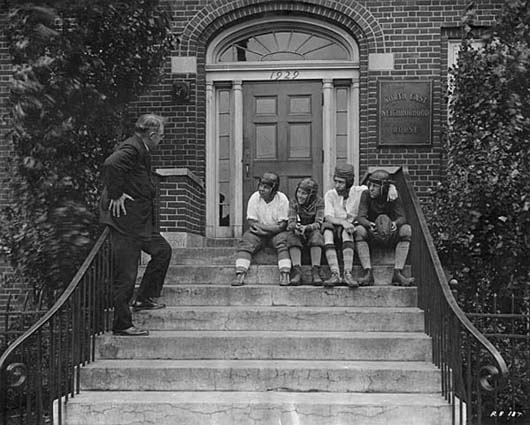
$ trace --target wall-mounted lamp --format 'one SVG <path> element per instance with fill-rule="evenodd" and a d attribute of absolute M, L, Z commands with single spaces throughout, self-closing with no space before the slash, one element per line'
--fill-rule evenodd
<path fill-rule="evenodd" d="M 173 99 L 177 102 L 185 102 L 189 101 L 190 97 L 190 84 L 186 82 L 174 82 L 172 86 L 172 91 Z"/>

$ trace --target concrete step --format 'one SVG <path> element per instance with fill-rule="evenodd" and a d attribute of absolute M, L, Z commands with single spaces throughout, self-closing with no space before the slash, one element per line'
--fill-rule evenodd
<path fill-rule="evenodd" d="M 67 425 L 171 425 L 179 424 L 192 425 L 324 425 L 352 424 L 362 425 L 449 425 L 451 417 L 450 407 L 440 394 L 336 393 L 258 392 L 184 392 L 134 391 L 96 392 L 86 391 L 68 401 L 68 409 L 64 418 Z"/>
<path fill-rule="evenodd" d="M 224 247 L 197 247 L 173 248 L 173 252 L 171 264 L 204 265 L 234 265 L 236 257 L 236 248 L 228 246 Z M 376 248 L 371 252 L 371 259 L 373 264 L 382 265 L 390 265 L 394 263 L 394 251 L 386 249 Z M 277 254 L 272 248 L 266 248 L 257 252 L 252 259 L 252 264 L 273 265 L 277 263 Z M 310 264 L 310 260 L 309 253 L 303 250 L 303 264 Z M 358 258 L 356 254 L 355 260 L 358 264 Z M 323 254 L 322 259 L 324 265 L 325 259 Z"/>
<path fill-rule="evenodd" d="M 377 286 L 363 287 L 352 290 L 347 287 L 340 287 L 328 288 L 311 286 L 283 287 L 276 285 L 247 285 L 240 287 L 232 287 L 226 284 L 219 285 L 215 284 L 193 285 L 181 284 L 176 285 L 166 284 L 163 289 L 163 301 L 169 305 L 178 306 L 238 306 L 242 305 L 259 306 L 308 306 L 367 307 L 412 307 L 417 305 L 417 287 Z"/>
<path fill-rule="evenodd" d="M 214 330 L 235 331 L 239 330 L 278 331 L 375 331 L 422 332 L 424 328 L 424 320 L 423 311 L 417 308 L 363 307 L 296 307 L 274 306 L 230 306 L 226 307 L 210 306 L 189 306 L 185 307 L 168 307 L 162 310 L 142 311 L 135 314 L 134 323 L 140 327 L 159 330 Z"/>
<path fill-rule="evenodd" d="M 260 359 L 311 360 L 389 360 L 412 361 L 431 361 L 431 340 L 425 333 L 405 332 L 326 332 L 228 331 L 153 331 L 149 336 L 139 337 L 127 337 L 105 334 L 97 337 L 97 349 L 99 359 L 224 359 L 256 360 Z"/>
<path fill-rule="evenodd" d="M 348 361 L 224 360 L 101 360 L 81 368 L 81 385 L 83 390 L 120 391 L 236 391 L 353 392 L 378 392 L 397 393 L 401 392 L 422 393 L 436 392 L 440 390 L 440 372 L 432 363 L 422 362 Z"/>
<path fill-rule="evenodd" d="M 204 241 L 204 247 L 236 247 L 237 245 L 237 239 L 233 238 L 206 238 Z"/>
<path fill-rule="evenodd" d="M 234 279 L 235 273 L 235 267 L 232 265 L 228 266 L 216 265 L 170 265 L 167 275 L 166 281 L 174 284 L 193 283 L 228 284 Z M 277 265 L 252 265 L 245 281 L 248 284 L 279 284 L 279 271 Z M 375 285 L 390 285 L 392 280 L 393 270 L 393 266 L 389 265 L 373 266 Z M 330 276 L 329 268 L 323 265 L 321 275 L 324 280 Z M 362 268 L 354 265 L 353 272 L 354 277 L 359 278 L 362 274 Z M 304 275 L 307 276 L 310 271 L 310 266 L 304 266 Z M 405 274 L 410 275 L 410 265 L 403 270 Z M 140 275 L 144 272 L 140 271 Z"/>

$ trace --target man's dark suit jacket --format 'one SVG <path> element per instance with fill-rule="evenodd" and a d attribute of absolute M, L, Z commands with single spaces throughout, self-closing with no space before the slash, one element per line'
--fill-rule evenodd
<path fill-rule="evenodd" d="M 134 135 L 119 145 L 116 151 L 105 160 L 103 170 L 103 177 L 104 187 L 100 207 L 100 222 L 109 225 L 119 232 L 144 239 L 152 236 L 154 225 L 154 210 L 155 186 L 152 179 L 150 157 L 149 152 L 139 136 Z M 125 200 L 125 207 L 128 214 L 117 217 L 112 216 L 108 210 L 110 199 L 117 199 L 124 193 L 129 195 L 135 200 Z"/>

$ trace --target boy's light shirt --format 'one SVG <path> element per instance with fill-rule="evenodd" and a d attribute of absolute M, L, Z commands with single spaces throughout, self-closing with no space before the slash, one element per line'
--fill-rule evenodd
<path fill-rule="evenodd" d="M 326 192 L 324 197 L 325 207 L 324 215 L 340 219 L 347 219 L 351 220 L 357 217 L 361 196 L 364 191 L 369 189 L 366 185 L 358 186 L 353 185 L 350 189 L 348 198 L 345 201 L 343 196 L 339 196 L 335 188 Z"/>
<path fill-rule="evenodd" d="M 282 221 L 288 221 L 289 203 L 287 196 L 281 192 L 277 192 L 271 202 L 267 203 L 261 198 L 258 191 L 256 191 L 251 196 L 248 202 L 247 209 L 247 220 L 250 219 L 255 220 L 264 225 L 275 225 Z"/>

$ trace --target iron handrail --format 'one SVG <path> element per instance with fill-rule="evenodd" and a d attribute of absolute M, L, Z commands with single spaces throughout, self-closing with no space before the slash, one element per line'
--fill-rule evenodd
<path fill-rule="evenodd" d="M 499 392 L 507 384 L 508 370 L 506 363 L 499 351 L 473 324 L 458 304 L 451 290 L 443 269 L 418 198 L 411 184 L 407 167 L 402 167 L 394 176 L 396 185 L 404 203 L 407 214 L 407 218 L 413 229 L 413 236 L 409 258 L 412 266 L 412 272 L 418 283 L 418 306 L 424 310 L 427 335 L 432 337 L 433 353 L 433 362 L 442 370 L 442 393 L 454 407 L 453 423 L 463 423 L 464 416 L 471 423 L 482 423 L 481 400 L 481 392 Z M 493 362 L 488 364 L 484 360 L 486 354 Z M 459 404 L 460 412 L 455 412 Z"/>
<path fill-rule="evenodd" d="M 50 309 L 22 335 L 10 344 L 0 358 L 0 419 L 7 423 L 10 414 L 16 414 L 18 424 L 38 424 L 45 423 L 44 417 L 51 418 L 57 423 L 62 424 L 62 407 L 56 405 L 55 410 L 58 417 L 54 418 L 54 402 L 65 400 L 79 392 L 79 367 L 95 359 L 95 336 L 109 329 L 109 321 L 111 316 L 110 287 L 109 283 L 113 270 L 109 231 L 106 226 L 77 272 L 64 291 Z M 18 394 L 19 408 L 8 412 L 6 399 L 17 388 L 24 395 Z M 48 376 L 28 360 L 45 363 L 38 365 L 42 368 L 58 368 Z M 41 387 L 47 386 L 53 394 L 44 393 L 42 388 L 34 388 L 40 381 Z"/>
<path fill-rule="evenodd" d="M 70 296 L 71 296 L 85 274 L 105 240 L 109 232 L 108 227 L 106 227 L 91 250 L 87 257 L 70 283 L 51 308 L 33 325 L 19 338 L 11 344 L 7 350 L 0 356 L 0 370 L 2 370 L 5 362 L 11 353 L 16 350 L 17 347 L 22 344 L 34 334 L 40 328 L 54 316 L 65 303 Z"/>

